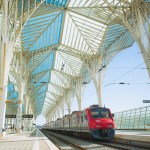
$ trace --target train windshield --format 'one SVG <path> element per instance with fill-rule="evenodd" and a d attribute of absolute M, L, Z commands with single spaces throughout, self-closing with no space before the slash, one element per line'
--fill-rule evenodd
<path fill-rule="evenodd" d="M 91 112 L 92 118 L 110 118 L 110 115 L 108 109 L 104 108 L 95 108 L 91 109 Z"/>

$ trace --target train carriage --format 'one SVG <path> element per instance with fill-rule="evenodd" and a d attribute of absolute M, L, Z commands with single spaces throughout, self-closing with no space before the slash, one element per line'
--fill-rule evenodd
<path fill-rule="evenodd" d="M 89 125 L 90 132 L 93 138 L 100 139 L 109 139 L 114 137 L 115 131 L 115 127 L 113 117 L 110 111 L 110 109 L 103 107 L 105 108 L 101 107 L 97 106 L 99 105 L 94 105 L 87 108 L 88 123 Z"/>
<path fill-rule="evenodd" d="M 57 129 L 61 129 L 61 118 L 58 118 L 55 122 L 55 128 Z"/>
<path fill-rule="evenodd" d="M 79 111 L 73 111 L 70 117 L 71 117 L 70 124 L 70 128 L 73 130 L 78 130 L 80 127 L 80 116 L 81 112 Z"/>
<path fill-rule="evenodd" d="M 65 115 L 63 118 L 63 128 L 65 129 L 69 129 L 70 120 L 70 116 L 69 115 Z"/>
<path fill-rule="evenodd" d="M 96 139 L 111 139 L 114 137 L 115 133 L 115 127 L 113 117 L 111 113 L 110 109 L 104 107 L 100 107 L 97 105 L 93 105 L 88 108 L 83 110 L 84 111 L 75 111 L 70 115 L 66 115 L 62 118 L 58 118 L 55 122 L 51 122 L 50 124 L 45 127 L 42 128 L 45 128 L 55 130 L 56 130 L 63 133 L 68 133 L 85 137 L 89 136 L 92 137 Z"/>
<path fill-rule="evenodd" d="M 87 116 L 86 109 L 81 112 L 81 116 L 79 117 L 81 117 L 80 126 L 80 131 L 85 132 L 89 132 L 88 123 Z"/>

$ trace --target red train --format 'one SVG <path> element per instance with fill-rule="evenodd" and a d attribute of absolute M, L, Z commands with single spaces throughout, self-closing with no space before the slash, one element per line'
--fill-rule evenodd
<path fill-rule="evenodd" d="M 108 108 L 99 107 L 98 105 L 93 105 L 88 108 L 82 111 L 77 111 L 71 112 L 73 113 L 69 115 L 65 115 L 63 118 L 59 118 L 55 121 L 53 121 L 44 125 L 42 128 L 48 130 L 52 130 L 64 133 L 70 133 L 68 134 L 78 135 L 84 137 L 89 137 L 89 136 L 95 139 L 110 139 L 114 138 L 115 132 L 115 127 L 114 123 L 113 116 Z"/>

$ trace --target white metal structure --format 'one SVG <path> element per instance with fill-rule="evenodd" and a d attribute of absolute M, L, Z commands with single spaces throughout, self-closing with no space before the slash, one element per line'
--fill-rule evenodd
<path fill-rule="evenodd" d="M 64 103 L 66 103 L 70 111 L 71 96 L 76 96 L 78 101 L 79 111 L 81 108 L 82 94 L 84 85 L 93 80 L 97 93 L 99 106 L 102 106 L 101 91 L 102 73 L 115 54 L 132 45 L 136 41 L 142 52 L 147 68 L 150 68 L 150 40 L 150 31 L 149 33 L 150 25 L 149 19 L 150 9 L 150 4 L 149 0 L 8 0 L 2 0 L 0 3 L 0 41 L 1 45 L 0 50 L 1 55 L 0 66 L 0 84 L 2 99 L 0 103 L 3 112 L 6 99 L 15 101 L 13 106 L 16 110 L 18 121 L 20 123 L 19 117 L 22 111 L 22 103 L 24 103 L 24 113 L 28 113 L 32 111 L 35 117 L 42 113 L 47 117 L 52 119 L 53 118 L 59 116 L 60 109 L 63 115 L 64 109 Z M 4 113 L 1 113 L 0 118 L 4 118 Z M 22 125 L 18 123 L 18 128 Z M 149 74 L 150 76 L 150 70 L 148 70 Z"/>

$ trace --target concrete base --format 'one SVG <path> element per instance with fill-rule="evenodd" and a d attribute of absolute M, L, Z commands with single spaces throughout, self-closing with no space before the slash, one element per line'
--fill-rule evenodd
<path fill-rule="evenodd" d="M 0 133 L 0 140 L 4 138 L 6 134 L 6 132 L 2 132 L 4 133 Z"/>

